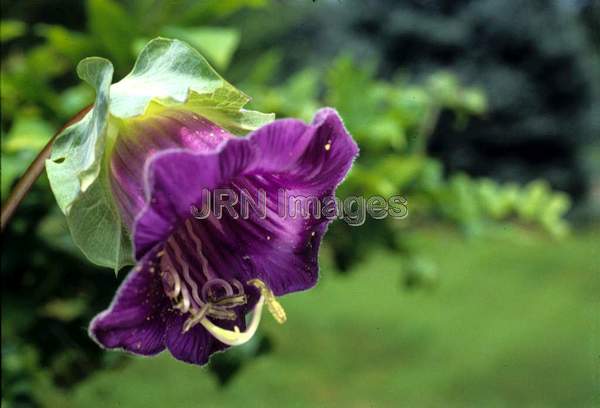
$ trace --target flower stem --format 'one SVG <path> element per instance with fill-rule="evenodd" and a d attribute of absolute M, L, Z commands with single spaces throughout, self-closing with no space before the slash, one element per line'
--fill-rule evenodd
<path fill-rule="evenodd" d="M 75 123 L 84 117 L 86 113 L 92 109 L 93 105 L 90 105 L 80 111 L 74 116 L 60 129 L 52 137 L 36 157 L 12 190 L 1 210 L 1 220 L 0 231 L 4 232 L 5 228 L 8 224 L 18 206 L 29 191 L 44 169 L 45 165 L 45 160 L 50 157 L 52 145 L 57 136 L 65 129 L 69 126 Z"/>

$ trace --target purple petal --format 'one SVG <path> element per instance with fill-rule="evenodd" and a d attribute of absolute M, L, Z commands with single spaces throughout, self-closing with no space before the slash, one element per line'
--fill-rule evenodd
<path fill-rule="evenodd" d="M 248 296 L 247 303 L 237 308 L 238 314 L 243 316 L 253 309 L 260 295 L 258 290 L 252 285 L 244 284 L 252 277 L 256 277 L 243 272 L 251 267 L 243 257 L 232 256 L 232 251 L 230 246 L 225 245 L 221 238 L 223 225 L 218 221 L 213 219 L 200 221 L 192 218 L 175 230 L 169 239 L 171 244 L 165 245 L 165 250 L 173 259 L 177 259 L 177 255 L 173 253 L 170 246 L 176 244 L 180 253 L 178 262 L 189 266 L 189 275 L 200 291 L 209 278 L 219 278 L 231 283 L 237 281 L 242 284 L 244 293 Z"/>
<path fill-rule="evenodd" d="M 255 214 L 249 219 L 235 219 L 227 214 L 221 219 L 194 220 L 195 228 L 203 243 L 208 261 L 217 273 L 225 276 L 233 270 L 246 280 L 257 277 L 265 281 L 277 295 L 310 288 L 316 283 L 318 272 L 317 255 L 320 241 L 331 219 L 323 217 L 282 217 L 276 210 L 277 192 L 283 188 L 291 195 L 317 198 L 321 200 L 333 196 L 336 187 L 346 175 L 358 152 L 357 147 L 345 129 L 337 113 L 331 109 L 323 109 L 317 114 L 311 126 L 296 120 L 281 120 L 265 126 L 246 137 L 227 140 L 215 152 L 195 153 L 179 149 L 165 151 L 153 157 L 147 168 L 145 188 L 149 203 L 136 220 L 134 236 L 136 256 L 140 257 L 157 244 L 164 241 L 191 216 L 190 206 L 202 207 L 202 190 L 222 187 L 265 190 L 270 208 L 265 220 Z"/>
<path fill-rule="evenodd" d="M 261 155 L 261 159 L 258 165 L 263 172 L 285 175 L 288 183 L 285 187 L 289 189 L 296 187 L 302 190 L 317 195 L 333 191 L 345 177 L 358 153 L 358 147 L 345 128 L 335 109 L 325 108 L 318 111 L 311 125 L 307 125 L 300 121 L 291 119 L 276 121 L 257 130 L 251 137 L 257 145 Z"/>
<path fill-rule="evenodd" d="M 143 176 L 144 167 L 147 160 L 158 152 L 170 149 L 179 148 L 195 152 L 203 152 L 212 151 L 225 140 L 233 136 L 206 119 L 192 113 L 178 110 L 166 110 L 157 115 L 144 120 L 132 119 L 121 129 L 111 154 L 110 171 L 112 188 L 123 217 L 125 224 L 131 227 L 136 216 L 144 206 L 145 202 Z"/>
<path fill-rule="evenodd" d="M 206 220 L 193 220 L 194 231 L 203 243 L 204 253 L 210 265 L 219 275 L 229 279 L 234 278 L 244 283 L 251 279 L 258 278 L 264 281 L 276 295 L 308 289 L 316 284 L 318 271 L 318 251 L 320 240 L 330 221 L 324 218 L 301 218 L 281 217 L 275 208 L 269 208 L 265 220 L 254 213 L 247 219 L 236 219 L 224 212 L 222 218 L 217 220 L 214 216 Z M 266 177 L 255 178 L 250 175 L 242 179 L 235 179 L 235 185 L 250 191 L 254 188 L 260 188 L 267 193 L 267 202 L 271 203 L 277 200 L 277 183 Z"/>
<path fill-rule="evenodd" d="M 89 332 L 91 337 L 103 347 L 112 349 L 117 348 L 133 353 L 143 355 L 154 355 L 164 350 L 164 339 L 168 309 L 170 305 L 164 293 L 159 273 L 151 261 L 156 253 L 152 251 L 138 263 L 139 270 L 131 271 L 117 292 L 114 299 L 109 308 L 95 317 L 90 325 Z"/>
<path fill-rule="evenodd" d="M 213 353 L 227 349 L 229 347 L 215 339 L 203 326 L 199 324 L 193 327 L 186 333 L 182 332 L 183 325 L 187 317 L 180 315 L 173 315 L 168 321 L 165 339 L 167 348 L 176 359 L 194 364 L 202 365 L 206 364 Z M 232 328 L 230 324 L 224 325 L 221 320 L 215 323 L 224 328 Z M 245 324 L 239 328 L 244 331 Z"/>
<path fill-rule="evenodd" d="M 187 332 L 183 334 L 183 325 L 189 316 L 174 313 L 168 318 L 165 340 L 167 348 L 176 359 L 194 364 L 203 365 L 207 363 L 211 355 L 215 353 L 229 348 L 229 346 L 220 342 L 216 339 L 200 324 L 194 326 Z M 232 330 L 236 326 L 242 331 L 246 330 L 246 325 L 244 317 L 248 310 L 246 306 L 246 311 L 239 314 L 240 317 L 234 321 L 216 320 L 212 322 L 225 329 Z"/>
<path fill-rule="evenodd" d="M 155 155 L 148 165 L 146 175 L 146 190 L 148 205 L 140 214 L 135 224 L 134 240 L 136 258 L 142 256 L 157 243 L 166 241 L 177 225 L 190 218 L 192 204 L 202 208 L 202 191 L 206 189 L 212 190 L 218 187 L 225 187 L 228 181 L 243 174 L 247 170 L 253 167 L 258 158 L 258 150 L 244 138 L 229 139 L 217 152 L 195 154 L 185 150 L 178 149 L 168 150 Z"/>
<path fill-rule="evenodd" d="M 211 354 L 216 351 L 223 349 L 219 347 L 220 343 L 209 334 L 200 324 L 193 327 L 186 333 L 182 333 L 182 328 L 187 316 L 174 315 L 168 321 L 165 340 L 167 348 L 175 358 L 189 363 L 201 365 L 206 364 Z"/>

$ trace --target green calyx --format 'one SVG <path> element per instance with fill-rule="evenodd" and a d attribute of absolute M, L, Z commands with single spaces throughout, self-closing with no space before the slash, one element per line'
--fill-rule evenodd
<path fill-rule="evenodd" d="M 180 40 L 158 38 L 149 42 L 141 52 L 131 72 L 120 81 L 112 85 L 113 67 L 109 60 L 96 57 L 86 58 L 79 63 L 77 70 L 78 76 L 96 89 L 96 99 L 93 108 L 78 122 L 65 129 L 57 138 L 53 145 L 51 157 L 45 163 L 51 187 L 61 210 L 66 216 L 74 242 L 92 262 L 118 270 L 125 265 L 134 263 L 130 231 L 123 224 L 112 196 L 107 165 L 109 148 L 118 136 L 119 126 L 126 126 L 128 119 L 141 118 L 163 108 L 176 108 L 189 110 L 203 116 L 236 135 L 242 135 L 272 121 L 275 115 L 242 109 L 251 99 L 223 79 L 196 50 Z"/>

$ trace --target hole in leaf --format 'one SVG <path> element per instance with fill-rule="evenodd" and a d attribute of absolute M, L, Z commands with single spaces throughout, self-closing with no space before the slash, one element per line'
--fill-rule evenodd
<path fill-rule="evenodd" d="M 59 157 L 61 158 L 54 159 L 53 162 L 59 164 L 65 161 L 65 157 Z"/>

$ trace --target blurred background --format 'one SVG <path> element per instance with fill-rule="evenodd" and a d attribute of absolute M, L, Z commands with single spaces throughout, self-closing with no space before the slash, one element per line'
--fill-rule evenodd
<path fill-rule="evenodd" d="M 94 98 L 93 90 L 75 76 L 77 61 L 96 54 L 114 62 L 117 80 L 129 71 L 144 42 L 158 35 L 182 39 L 197 48 L 226 79 L 253 97 L 251 108 L 309 120 L 319 106 L 335 106 L 361 148 L 361 155 L 338 195 L 403 195 L 408 201 L 408 217 L 402 220 L 369 220 L 359 228 L 336 222 L 326 236 L 321 254 L 321 281 L 315 290 L 282 298 L 290 319 L 281 327 L 266 316 L 259 335 L 251 343 L 214 357 L 207 368 L 185 365 L 165 354 L 149 359 L 102 351 L 87 336 L 88 321 L 107 306 L 127 269 L 118 274 L 90 264 L 73 244 L 44 174 L 36 183 L 2 237 L 2 405 L 6 407 L 223 407 L 227 406 L 358 407 L 600 407 L 600 283 L 597 257 L 600 227 L 600 2 L 591 0 L 213 0 L 47 0 L 3 1 L 1 23 L 1 191 L 3 201 L 20 175 L 57 129 Z"/>

